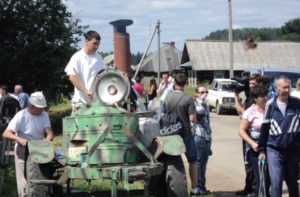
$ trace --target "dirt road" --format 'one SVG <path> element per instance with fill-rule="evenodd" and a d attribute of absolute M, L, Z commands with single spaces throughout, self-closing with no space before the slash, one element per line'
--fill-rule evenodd
<path fill-rule="evenodd" d="M 236 115 L 216 115 L 215 113 L 211 113 L 211 123 L 213 134 L 213 140 L 212 147 L 213 155 L 209 159 L 207 169 L 207 185 L 210 190 L 215 191 L 221 192 L 228 195 L 232 192 L 242 189 L 245 175 L 242 154 L 242 144 L 241 139 L 237 134 L 239 123 L 239 117 Z"/>
<path fill-rule="evenodd" d="M 213 138 L 212 147 L 213 155 L 209 159 L 207 169 L 207 186 L 210 190 L 215 192 L 214 196 L 234 196 L 235 191 L 242 189 L 244 186 L 244 182 L 245 176 L 243 160 L 242 155 L 242 143 L 241 139 L 238 134 L 239 121 L 241 121 L 237 115 L 217 115 L 213 112 L 209 115 L 211 115 L 211 123 L 213 134 Z M 288 195 L 286 190 L 286 186 L 284 184 L 284 193 L 283 197 L 287 197 Z"/>

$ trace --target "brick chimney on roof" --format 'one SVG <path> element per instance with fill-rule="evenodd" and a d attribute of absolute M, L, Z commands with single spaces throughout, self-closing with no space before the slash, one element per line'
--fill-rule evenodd
<path fill-rule="evenodd" d="M 173 47 L 175 47 L 175 42 L 173 41 L 169 44 Z"/>
<path fill-rule="evenodd" d="M 249 50 L 250 49 L 255 49 L 257 46 L 257 44 L 255 43 L 251 33 L 250 33 L 248 38 L 246 42 L 246 44 Z"/>

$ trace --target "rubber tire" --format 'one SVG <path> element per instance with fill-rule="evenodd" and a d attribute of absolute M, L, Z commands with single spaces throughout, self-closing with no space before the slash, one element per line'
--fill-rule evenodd
<path fill-rule="evenodd" d="M 152 196 L 159 197 L 166 196 L 171 197 L 175 197 L 188 196 L 187 185 L 187 181 L 183 161 L 180 155 L 178 156 L 173 156 L 165 155 L 163 160 L 161 162 L 165 163 L 164 164 L 164 169 L 162 174 L 151 178 L 149 186 L 149 191 L 151 192 Z"/>
<path fill-rule="evenodd" d="M 219 116 L 220 115 L 222 114 L 222 108 L 217 101 L 216 108 L 216 112 Z"/>
<path fill-rule="evenodd" d="M 40 164 L 33 162 L 30 155 L 29 155 L 27 159 L 26 166 L 26 172 L 27 186 L 29 189 L 29 191 L 28 196 L 37 197 L 49 197 L 52 190 L 51 185 L 37 184 L 33 184 L 29 181 L 32 180 L 45 180 L 49 179 L 50 175 L 49 166 L 46 164 Z"/>

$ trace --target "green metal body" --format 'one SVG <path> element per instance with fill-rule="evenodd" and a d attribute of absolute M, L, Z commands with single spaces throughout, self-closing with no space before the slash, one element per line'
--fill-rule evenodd
<path fill-rule="evenodd" d="M 137 162 L 137 149 L 128 137 L 124 133 L 122 129 L 125 125 L 134 135 L 138 128 L 138 116 L 121 108 L 111 106 L 103 105 L 100 103 L 94 103 L 88 107 L 83 106 L 75 113 L 70 116 L 63 119 L 63 146 L 65 158 L 65 163 L 72 165 L 80 163 L 81 159 L 82 153 L 89 153 L 93 147 L 92 155 L 88 155 L 87 162 L 90 165 L 112 164 L 117 163 L 133 163 Z"/>
<path fill-rule="evenodd" d="M 35 163 L 41 163 L 39 164 L 47 163 L 53 160 L 54 156 L 54 148 L 49 141 L 45 140 L 35 140 L 33 141 L 29 141 L 28 144 L 28 149 L 31 156 L 32 156 L 31 159 L 33 159 Z"/>
<path fill-rule="evenodd" d="M 137 180 L 144 180 L 145 184 L 145 196 L 148 196 L 148 183 L 151 177 L 161 174 L 163 169 L 163 164 L 155 160 L 162 152 L 171 155 L 179 155 L 186 151 L 182 138 L 176 135 L 172 136 L 158 137 L 159 125 L 157 121 L 148 121 L 144 118 L 143 123 L 139 126 L 139 120 L 142 116 L 141 113 L 133 113 L 115 105 L 110 105 L 99 101 L 102 100 L 98 98 L 98 102 L 95 102 L 90 105 L 81 105 L 79 110 L 67 117 L 63 118 L 63 158 L 54 157 L 54 149 L 48 141 L 28 141 L 29 153 L 36 163 L 46 163 L 51 161 L 55 158 L 63 167 L 56 169 L 56 174 L 60 177 L 50 180 L 29 180 L 29 182 L 36 184 L 63 184 L 72 179 L 95 180 L 110 179 L 112 182 L 111 196 L 117 196 L 116 186 L 118 181 L 124 181 L 124 190 L 129 191 L 129 182 Z M 113 84 L 122 82 L 122 75 L 115 70 L 108 70 L 99 75 L 105 78 L 97 78 L 95 87 L 100 84 L 107 83 L 105 76 L 112 76 L 107 78 L 109 81 L 108 88 Z M 141 161 L 139 155 L 141 152 L 149 161 Z M 129 81 L 124 79 L 125 84 L 130 87 Z M 116 81 L 110 79 L 112 77 L 117 77 Z M 127 101 L 127 93 L 123 100 Z M 150 148 L 150 144 L 155 145 Z M 100 88 L 94 88 L 95 91 Z M 147 144 L 147 149 L 144 145 Z"/>

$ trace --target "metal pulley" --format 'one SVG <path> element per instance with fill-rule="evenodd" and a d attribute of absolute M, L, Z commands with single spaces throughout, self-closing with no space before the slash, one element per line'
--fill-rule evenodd
<path fill-rule="evenodd" d="M 130 82 L 127 76 L 123 73 L 113 68 L 109 68 L 107 69 L 99 72 L 96 76 L 93 82 L 92 87 L 93 95 L 95 95 L 97 100 L 98 101 L 107 105 L 120 104 L 118 105 L 125 103 L 130 93 Z"/>

